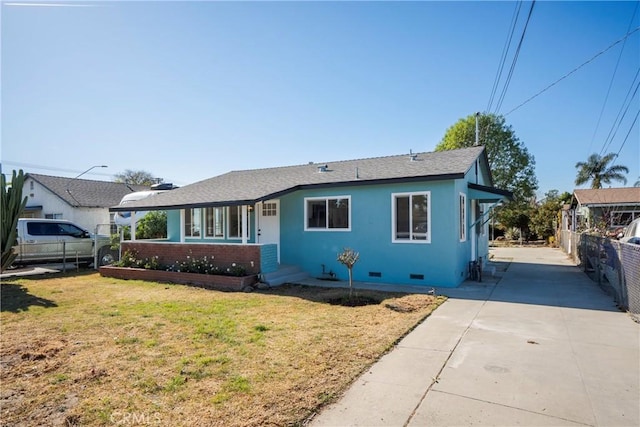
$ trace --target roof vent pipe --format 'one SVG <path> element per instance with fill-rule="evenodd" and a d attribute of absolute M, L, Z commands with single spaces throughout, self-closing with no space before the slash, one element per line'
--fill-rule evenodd
<path fill-rule="evenodd" d="M 359 170 L 357 166 L 355 169 L 355 179 L 359 179 Z"/>
<path fill-rule="evenodd" d="M 410 160 L 412 161 L 416 161 L 417 159 L 417 154 L 414 154 L 410 148 Z"/>
<path fill-rule="evenodd" d="M 326 165 L 322 165 L 318 166 L 318 172 L 320 173 L 327 172 L 328 168 L 328 165 L 324 164 Z"/>

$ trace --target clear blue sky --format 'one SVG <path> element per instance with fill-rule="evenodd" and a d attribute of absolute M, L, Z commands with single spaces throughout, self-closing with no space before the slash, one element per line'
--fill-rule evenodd
<path fill-rule="evenodd" d="M 206 2 L 30 2 L 1 1 L 2 66 L 2 165 L 4 174 L 21 167 L 27 172 L 72 177 L 94 165 L 107 164 L 109 169 L 94 169 L 84 178 L 108 180 L 125 169 L 144 170 L 181 186 L 233 170 L 389 155 L 433 150 L 449 126 L 464 116 L 486 110 L 517 2 Z M 535 158 L 540 197 L 548 190 L 572 191 L 576 173 L 575 164 L 594 152 L 620 152 L 619 163 L 630 168 L 627 187 L 640 178 L 640 123 L 631 126 L 640 108 L 640 93 L 626 103 L 639 81 L 636 75 L 640 66 L 640 35 L 640 30 L 528 103 L 507 115 L 505 119 Z M 640 25 L 638 2 L 559 2 L 537 1 L 499 114 L 503 115 L 594 56 Z M 531 3 L 524 1 L 498 93 L 502 88 Z"/>

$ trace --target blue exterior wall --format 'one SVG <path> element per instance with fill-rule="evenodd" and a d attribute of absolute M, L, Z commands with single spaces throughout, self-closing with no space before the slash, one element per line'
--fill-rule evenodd
<path fill-rule="evenodd" d="M 321 277 L 323 263 L 326 273 L 332 272 L 345 281 L 348 277 L 347 269 L 336 260 L 338 254 L 345 247 L 349 247 L 360 253 L 360 258 L 353 271 L 355 281 L 456 287 L 466 276 L 468 259 L 464 263 L 458 260 L 461 245 L 458 238 L 458 194 L 456 180 L 416 183 L 347 187 L 301 191 L 281 197 L 281 263 L 298 265 L 314 277 Z M 392 243 L 392 193 L 430 191 L 431 207 L 431 243 Z M 351 231 L 304 231 L 304 197 L 342 196 L 351 195 Z M 381 273 L 381 277 L 370 277 L 369 272 Z M 411 278 L 411 275 L 424 275 L 423 279 Z"/>
<path fill-rule="evenodd" d="M 477 162 L 478 167 L 477 169 L 478 173 L 476 175 L 476 168 L 472 167 L 467 173 L 464 180 L 456 180 L 457 192 L 467 194 L 467 221 L 468 225 L 467 242 L 460 245 L 458 256 L 460 267 L 468 268 L 468 264 L 472 259 L 471 255 L 472 251 L 471 246 L 473 244 L 472 233 L 476 233 L 476 249 L 478 257 L 482 257 L 483 263 L 487 263 L 489 252 L 489 241 L 488 228 L 487 224 L 481 225 L 480 233 L 478 233 L 475 227 L 469 228 L 473 222 L 472 219 L 472 209 L 475 209 L 475 205 L 474 200 L 470 198 L 467 185 L 471 183 L 487 186 L 491 186 L 489 170 L 483 166 L 483 162 L 478 159 Z M 489 208 L 492 204 L 483 204 L 483 211 L 486 213 L 482 222 L 486 221 Z"/>
<path fill-rule="evenodd" d="M 314 277 L 321 277 L 323 272 L 332 272 L 341 280 L 348 280 L 348 270 L 335 259 L 344 247 L 349 247 L 360 253 L 360 258 L 353 271 L 355 281 L 432 286 L 453 287 L 457 286 L 468 277 L 468 267 L 471 260 L 474 228 L 470 228 L 474 201 L 469 197 L 468 182 L 490 186 L 490 176 L 481 160 L 477 168 L 473 165 L 463 179 L 453 180 L 337 187 L 299 191 L 280 197 L 280 263 L 298 266 Z M 392 193 L 430 192 L 430 207 L 431 239 L 429 243 L 392 242 Z M 331 197 L 350 196 L 351 222 L 349 231 L 331 230 L 305 231 L 304 199 L 308 197 Z M 180 210 L 168 211 L 168 241 L 180 242 Z M 459 208 L 459 195 L 466 194 L 467 230 L 466 241 L 460 241 Z M 477 254 L 487 261 L 488 251 L 488 232 L 477 234 L 476 246 Z M 229 243 L 241 243 L 241 239 L 221 239 L 187 238 L 186 242 Z M 263 259 L 277 260 L 277 251 L 274 244 L 264 248 Z M 271 261 L 263 270 L 274 270 L 277 264 Z M 255 242 L 255 230 L 251 228 L 249 243 Z M 250 212 L 250 223 L 253 228 L 255 222 L 255 212 Z M 370 272 L 379 273 L 380 277 L 371 276 Z"/>
<path fill-rule="evenodd" d="M 261 260 L 260 271 L 263 274 L 274 272 L 278 270 L 277 245 L 275 244 L 265 244 L 260 246 L 261 253 L 260 260 Z"/>

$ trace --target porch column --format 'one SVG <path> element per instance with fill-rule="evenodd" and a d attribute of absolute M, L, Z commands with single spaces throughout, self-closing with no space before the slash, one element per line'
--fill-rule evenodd
<path fill-rule="evenodd" d="M 136 215 L 136 211 L 132 211 L 131 213 L 130 220 L 131 240 L 131 241 L 135 241 L 136 239 L 136 221 L 135 219 Z"/>
<path fill-rule="evenodd" d="M 249 226 L 248 217 L 248 210 L 246 205 L 242 205 L 242 244 L 247 244 L 248 240 L 248 224 Z"/>
<path fill-rule="evenodd" d="M 469 204 L 470 208 L 469 210 L 471 219 L 470 222 L 471 226 L 469 230 L 469 234 L 471 243 L 471 261 L 477 260 L 477 246 L 476 223 L 476 203 L 475 199 L 471 199 Z"/>
<path fill-rule="evenodd" d="M 186 223 L 185 216 L 185 209 L 181 209 L 180 212 L 180 242 L 183 243 L 185 242 L 185 221 Z"/>

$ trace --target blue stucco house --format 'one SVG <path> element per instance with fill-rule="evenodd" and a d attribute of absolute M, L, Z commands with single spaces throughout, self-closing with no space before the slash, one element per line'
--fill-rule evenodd
<path fill-rule="evenodd" d="M 127 205 L 126 210 L 166 210 L 168 215 L 167 242 L 190 244 L 197 243 L 215 245 L 259 245 L 262 251 L 261 272 L 266 274 L 282 265 L 296 266 L 314 278 L 334 272 L 340 279 L 346 279 L 347 271 L 335 258 L 345 246 L 360 252 L 360 259 L 354 269 L 354 280 L 381 283 L 455 287 L 468 277 L 470 261 L 488 258 L 487 219 L 491 208 L 512 195 L 494 187 L 484 146 L 456 150 L 411 154 L 230 172 Z M 112 212 L 125 209 L 113 206 Z"/>

